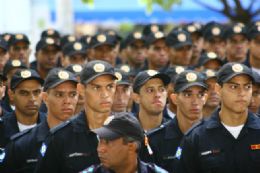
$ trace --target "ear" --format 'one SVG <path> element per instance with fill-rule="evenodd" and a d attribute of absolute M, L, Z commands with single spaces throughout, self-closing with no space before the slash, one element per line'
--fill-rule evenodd
<path fill-rule="evenodd" d="M 221 86 L 217 83 L 216 82 L 214 89 L 217 94 L 220 95 L 221 90 Z"/>
<path fill-rule="evenodd" d="M 176 106 L 177 104 L 177 94 L 176 93 L 172 93 L 170 96 L 170 98 L 173 104 L 174 103 Z"/>
<path fill-rule="evenodd" d="M 208 94 L 206 92 L 204 96 L 204 98 L 205 96 L 203 105 L 205 105 L 208 98 Z"/>
<path fill-rule="evenodd" d="M 85 86 L 83 84 L 79 83 L 77 85 L 77 90 L 80 95 L 84 96 L 84 94 Z"/>
<path fill-rule="evenodd" d="M 48 96 L 47 92 L 42 92 L 41 95 L 41 97 L 45 104 L 48 102 Z"/>
<path fill-rule="evenodd" d="M 138 144 L 134 142 L 129 142 L 128 144 L 129 148 L 129 151 L 133 153 L 136 153 L 138 146 L 137 147 Z"/>
<path fill-rule="evenodd" d="M 133 92 L 132 94 L 132 98 L 134 101 L 135 102 L 138 104 L 140 103 L 140 98 L 139 94 Z"/>

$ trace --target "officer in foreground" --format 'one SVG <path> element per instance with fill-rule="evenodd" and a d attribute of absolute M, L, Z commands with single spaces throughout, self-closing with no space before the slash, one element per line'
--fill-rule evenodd
<path fill-rule="evenodd" d="M 248 106 L 251 100 L 252 94 L 252 84 L 254 80 L 251 69 L 242 64 L 236 63 L 226 63 L 220 70 L 217 75 L 217 83 L 216 88 L 221 98 L 221 107 L 213 113 L 209 119 L 203 121 L 186 133 L 184 138 L 182 147 L 179 151 L 181 173 L 202 173 L 206 172 L 223 173 L 254 173 L 259 172 L 260 166 L 259 162 L 260 158 L 259 152 L 260 148 L 260 120 L 256 115 L 248 111 Z"/>
<path fill-rule="evenodd" d="M 142 128 L 139 123 L 137 119 L 129 113 L 123 112 L 115 116 L 111 116 L 107 118 L 102 127 L 97 129 L 93 130 L 99 137 L 99 143 L 97 149 L 101 164 L 92 166 L 82 171 L 81 173 L 108 173 L 112 172 L 121 173 L 126 173 L 124 172 L 133 173 L 137 172 L 140 173 L 165 173 L 168 172 L 159 167 L 153 164 L 149 164 L 145 163 L 138 159 L 138 152 L 144 137 Z"/>
<path fill-rule="evenodd" d="M 46 152 L 36 171 L 36 172 L 49 173 L 55 173 L 60 172 L 67 173 L 78 172 L 91 165 L 100 163 L 97 153 L 98 140 L 95 133 L 90 130 L 101 127 L 106 119 L 111 113 L 111 109 L 113 102 L 114 95 L 116 87 L 115 80 L 117 79 L 114 73 L 114 68 L 108 62 L 97 60 L 88 63 L 83 69 L 80 76 L 80 82 L 77 86 L 79 93 L 83 95 L 85 99 L 84 111 L 80 112 L 76 117 L 59 126 L 52 130 Z"/>
<path fill-rule="evenodd" d="M 43 99 L 47 106 L 48 110 L 47 115 L 47 119 L 34 128 L 18 134 L 13 136 L 10 143 L 6 146 L 6 156 L 3 164 L 5 168 L 4 172 L 29 173 L 34 172 L 34 170 L 39 158 L 39 155 L 43 156 L 46 149 L 47 144 L 45 140 L 46 139 L 50 129 L 69 119 L 74 113 L 76 106 L 78 98 L 77 89 L 77 80 L 74 74 L 59 68 L 51 70 L 46 79 L 44 85 L 44 91 L 42 94 Z"/>

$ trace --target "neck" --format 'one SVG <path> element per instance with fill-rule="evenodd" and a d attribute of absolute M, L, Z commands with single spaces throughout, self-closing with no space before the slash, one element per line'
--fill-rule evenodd
<path fill-rule="evenodd" d="M 103 125 L 104 121 L 110 116 L 110 112 L 103 113 L 92 111 L 94 110 L 89 109 L 85 109 L 85 114 L 86 112 L 85 116 L 86 114 L 87 123 L 90 129 L 94 129 L 99 128 Z"/>
<path fill-rule="evenodd" d="M 28 116 L 29 115 L 24 115 L 18 111 L 16 110 L 15 112 L 17 121 L 22 124 L 27 125 L 32 125 L 37 123 L 38 117 L 38 111 L 36 114 Z"/>
<path fill-rule="evenodd" d="M 241 112 L 237 113 L 239 112 L 232 112 L 227 109 L 225 109 L 222 105 L 221 107 L 221 111 L 219 113 L 220 120 L 225 124 L 229 126 L 238 126 L 244 124 L 245 124 L 245 123 L 247 119 L 248 113 L 248 109 L 244 110 L 246 111 Z"/>
<path fill-rule="evenodd" d="M 171 112 L 176 113 L 177 112 L 176 107 L 174 104 L 169 102 L 168 107 L 168 108 Z"/>
<path fill-rule="evenodd" d="M 152 62 L 148 62 L 148 69 L 151 70 L 159 70 L 161 68 L 159 68 L 151 63 Z"/>
<path fill-rule="evenodd" d="M 160 114 L 156 115 L 149 115 L 147 112 L 140 108 L 139 114 L 138 117 L 139 115 L 139 120 L 144 130 L 150 130 L 155 128 L 161 125 L 163 117 L 163 113 L 161 112 Z"/>
<path fill-rule="evenodd" d="M 259 59 L 254 57 L 250 54 L 249 61 L 250 59 L 250 64 L 252 67 L 260 69 L 260 60 Z"/>
<path fill-rule="evenodd" d="M 42 79 L 45 79 L 49 71 L 50 70 L 47 70 L 43 68 L 39 65 L 37 67 L 37 71 Z"/>
<path fill-rule="evenodd" d="M 47 122 L 50 129 L 62 123 L 63 122 L 57 119 L 53 117 L 55 117 L 55 116 L 48 114 L 47 117 Z"/>
<path fill-rule="evenodd" d="M 117 173 L 136 173 L 138 169 L 137 167 L 138 165 L 136 157 L 133 159 L 129 159 L 124 161 L 126 162 L 119 164 L 121 165 L 113 169 L 114 172 Z"/>
<path fill-rule="evenodd" d="M 187 132 L 192 126 L 193 124 L 199 121 L 199 119 L 193 120 L 187 118 L 187 116 L 183 115 L 181 112 L 177 111 L 176 117 L 178 121 L 178 124 L 180 129 L 183 134 Z"/>
<path fill-rule="evenodd" d="M 217 107 L 213 107 L 205 105 L 203 108 L 203 117 L 205 118 L 209 117 L 216 108 Z"/>

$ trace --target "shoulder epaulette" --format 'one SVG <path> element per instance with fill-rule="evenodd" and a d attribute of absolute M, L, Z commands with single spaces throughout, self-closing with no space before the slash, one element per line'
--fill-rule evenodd
<path fill-rule="evenodd" d="M 59 125 L 51 129 L 50 128 L 50 133 L 53 134 L 57 132 L 59 130 L 65 127 L 72 122 L 69 120 L 66 121 Z"/>
<path fill-rule="evenodd" d="M 192 126 L 185 134 L 186 135 L 187 135 L 191 132 L 196 128 L 199 126 L 201 126 L 204 122 L 203 118 L 202 120 L 199 121 Z"/>
<path fill-rule="evenodd" d="M 31 129 L 27 129 L 22 131 L 15 134 L 10 137 L 11 140 L 15 140 L 29 133 L 33 128 L 29 128 Z"/>
<path fill-rule="evenodd" d="M 147 135 L 148 136 L 149 136 L 158 132 L 162 130 L 167 126 L 168 126 L 168 123 L 169 125 L 171 121 L 168 121 L 162 124 L 158 127 L 151 130 L 146 133 Z"/>

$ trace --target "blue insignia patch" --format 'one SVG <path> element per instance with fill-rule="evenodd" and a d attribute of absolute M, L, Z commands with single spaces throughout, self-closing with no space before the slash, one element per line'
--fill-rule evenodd
<path fill-rule="evenodd" d="M 179 161 L 182 153 L 182 148 L 180 147 L 178 147 L 176 152 L 175 156 Z"/>
<path fill-rule="evenodd" d="M 40 152 L 42 156 L 43 158 L 47 149 L 47 147 L 45 143 L 42 143 L 41 150 L 40 148 Z"/>
<path fill-rule="evenodd" d="M 0 148 L 0 163 L 2 163 L 4 159 L 6 154 L 5 155 L 5 150 Z"/>

